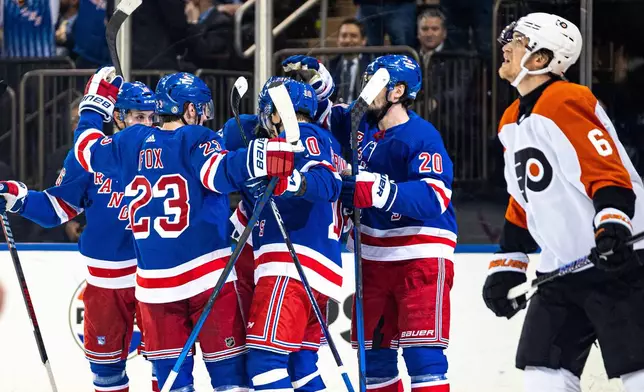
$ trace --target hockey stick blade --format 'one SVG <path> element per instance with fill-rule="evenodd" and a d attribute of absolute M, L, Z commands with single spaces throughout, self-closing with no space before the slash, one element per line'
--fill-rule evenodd
<path fill-rule="evenodd" d="M 142 0 L 121 0 L 109 21 L 106 28 L 106 39 L 112 63 L 116 70 L 117 75 L 123 75 L 118 54 L 116 43 L 118 31 L 129 16 L 142 4 Z"/>
<path fill-rule="evenodd" d="M 542 275 L 528 282 L 523 283 L 514 287 L 508 291 L 507 298 L 512 300 L 526 294 L 530 291 L 537 288 L 541 285 L 551 281 L 559 277 L 567 275 L 579 270 L 584 267 L 592 264 L 588 255 L 565 265 L 558 269 Z M 633 235 L 629 240 L 625 241 L 627 245 L 632 245 L 644 239 L 644 231 Z M 604 256 L 610 256 L 613 252 L 609 252 Z"/>
<path fill-rule="evenodd" d="M 242 76 L 241 76 L 235 81 L 234 85 L 234 89 L 237 93 L 240 100 L 244 95 L 245 95 L 248 90 L 248 82 L 246 78 Z"/>
<path fill-rule="evenodd" d="M 294 108 L 286 87 L 282 84 L 268 89 L 268 92 L 271 99 L 274 104 L 284 126 L 287 141 L 294 146 L 294 152 L 300 152 L 304 150 L 300 140 L 300 131 L 298 122 Z"/>
<path fill-rule="evenodd" d="M 370 105 L 383 88 L 387 85 L 390 79 L 389 72 L 384 68 L 379 68 L 370 79 L 360 94 L 359 98 L 365 101 L 367 105 Z"/>

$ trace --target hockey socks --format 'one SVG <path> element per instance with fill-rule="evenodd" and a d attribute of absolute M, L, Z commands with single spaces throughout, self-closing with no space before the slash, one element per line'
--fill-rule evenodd
<path fill-rule="evenodd" d="M 443 352 L 443 348 L 433 347 L 407 347 L 403 349 L 403 357 L 407 366 L 409 375 L 411 379 L 412 392 L 450 392 L 449 382 L 446 377 L 446 374 L 448 366 L 447 359 Z"/>
<path fill-rule="evenodd" d="M 317 365 L 318 355 L 316 351 L 308 350 L 302 350 L 300 351 L 291 353 L 289 356 L 288 365 L 288 371 L 295 392 L 317 392 L 327 390 L 318 369 Z"/>
<path fill-rule="evenodd" d="M 116 363 L 108 364 L 90 362 L 90 368 L 93 374 L 93 381 L 95 392 L 129 392 L 129 380 L 126 374 L 125 367 L 125 359 Z"/>
<path fill-rule="evenodd" d="M 374 350 L 366 350 L 366 374 L 367 390 L 370 392 L 403 392 L 403 386 L 398 373 L 397 360 L 398 355 L 397 350 L 387 349 L 378 349 Z"/>
<path fill-rule="evenodd" d="M 250 349 L 247 355 L 247 371 L 255 391 L 290 392 L 294 391 L 291 383 L 291 379 L 288 372 L 289 355 L 285 354 L 278 354 L 273 352 L 256 349 Z"/>

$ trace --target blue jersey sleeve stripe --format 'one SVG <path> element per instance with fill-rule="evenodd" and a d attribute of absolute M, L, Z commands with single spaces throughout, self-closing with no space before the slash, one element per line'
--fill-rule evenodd
<path fill-rule="evenodd" d="M 78 138 L 74 146 L 75 157 L 84 170 L 92 173 L 94 172 L 91 166 L 91 147 L 95 144 L 98 139 L 105 137 L 104 133 L 96 129 L 88 129 L 83 132 Z"/>

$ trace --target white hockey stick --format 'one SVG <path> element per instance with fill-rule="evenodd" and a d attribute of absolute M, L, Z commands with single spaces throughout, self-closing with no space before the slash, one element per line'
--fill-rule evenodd
<path fill-rule="evenodd" d="M 299 126 L 293 104 L 286 88 L 283 84 L 269 88 L 268 92 L 282 121 L 287 140 L 293 147 L 293 152 L 301 152 L 305 150 L 300 140 L 300 133 Z"/>
<path fill-rule="evenodd" d="M 111 16 L 106 28 L 106 39 L 112 63 L 116 70 L 117 75 L 123 75 L 116 45 L 117 34 L 122 25 L 131 14 L 142 4 L 142 0 L 121 0 L 112 16 Z"/>
<path fill-rule="evenodd" d="M 366 391 L 366 360 L 364 330 L 363 301 L 363 291 L 361 245 L 360 212 L 359 208 L 354 208 L 353 217 L 354 227 L 353 231 L 354 241 L 355 293 L 356 321 L 356 335 L 358 343 L 359 387 L 360 392 Z M 390 79 L 389 73 L 386 69 L 382 68 L 376 71 L 361 92 L 350 113 L 351 125 L 352 171 L 353 176 L 358 175 L 359 165 L 358 151 L 359 145 L 358 136 L 358 132 L 362 119 L 366 113 L 369 105 L 374 101 L 376 97 L 388 83 Z"/>

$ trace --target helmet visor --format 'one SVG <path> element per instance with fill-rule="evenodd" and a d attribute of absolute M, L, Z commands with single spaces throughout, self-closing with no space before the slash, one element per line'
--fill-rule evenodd
<path fill-rule="evenodd" d="M 210 100 L 210 101 L 206 103 L 202 103 L 198 105 L 198 110 L 203 117 L 204 115 L 206 121 L 214 119 L 214 104 L 212 100 Z"/>

